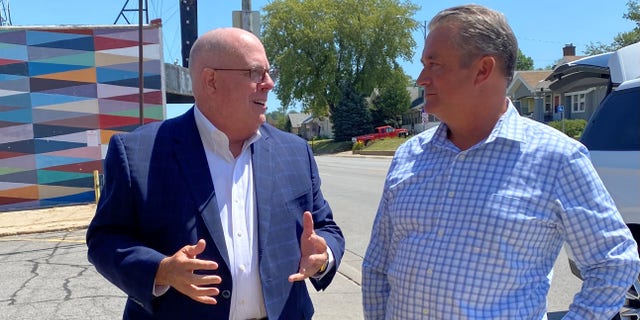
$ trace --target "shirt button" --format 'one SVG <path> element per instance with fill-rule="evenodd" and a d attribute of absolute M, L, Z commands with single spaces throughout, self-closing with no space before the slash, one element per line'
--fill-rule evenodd
<path fill-rule="evenodd" d="M 244 272 L 245 271 L 245 267 L 242 263 L 239 267 L 240 270 Z"/>
<path fill-rule="evenodd" d="M 454 197 L 455 193 L 454 191 L 453 191 L 449 191 L 447 195 L 449 195 L 447 196 L 451 198 Z"/>
<path fill-rule="evenodd" d="M 242 235 L 239 231 L 237 234 L 237 237 L 242 237 Z"/>
<path fill-rule="evenodd" d="M 444 231 L 443 230 L 439 230 L 437 234 L 438 234 L 439 237 L 442 237 L 444 235 Z"/>
<path fill-rule="evenodd" d="M 433 270 L 430 268 L 429 268 L 426 273 L 427 273 L 427 276 L 431 276 L 433 274 Z"/>
<path fill-rule="evenodd" d="M 223 290 L 221 294 L 222 297 L 226 299 L 229 299 L 231 296 L 231 291 L 229 290 Z"/>
<path fill-rule="evenodd" d="M 429 314 L 429 310 L 425 308 L 425 309 L 422 310 L 422 312 L 424 315 L 428 315 Z"/>
<path fill-rule="evenodd" d="M 460 154 L 458 158 L 460 159 L 458 160 L 463 160 L 467 157 L 466 156 L 465 154 Z"/>

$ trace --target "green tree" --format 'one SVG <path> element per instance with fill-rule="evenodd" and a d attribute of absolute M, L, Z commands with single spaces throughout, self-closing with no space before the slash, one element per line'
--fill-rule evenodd
<path fill-rule="evenodd" d="M 361 0 L 274 0 L 264 8 L 262 39 L 270 59 L 271 64 L 280 69 L 280 77 L 273 91 L 286 108 L 296 102 L 301 102 L 304 111 L 310 111 L 317 116 L 335 115 L 335 109 L 343 95 L 342 88 L 353 87 L 357 93 L 369 95 L 373 89 L 380 86 L 387 75 L 399 67 L 398 58 L 408 61 L 412 58 L 416 45 L 411 32 L 419 27 L 419 23 L 411 18 L 419 7 L 407 1 L 391 0 L 372 0 L 365 2 Z"/>
<path fill-rule="evenodd" d="M 519 48 L 518 51 L 516 63 L 515 70 L 520 71 L 533 70 L 534 62 L 532 58 L 523 54 L 523 53 Z"/>
<path fill-rule="evenodd" d="M 285 113 L 280 110 L 276 110 L 266 114 L 267 120 L 268 122 L 272 124 L 276 127 L 282 130 L 286 130 L 286 124 L 288 120 L 288 116 L 284 114 Z"/>
<path fill-rule="evenodd" d="M 401 115 L 409 109 L 411 102 L 409 93 L 407 87 L 410 83 L 410 78 L 404 74 L 402 70 L 398 69 L 389 75 L 389 79 L 384 85 L 379 88 L 378 94 L 373 98 L 371 107 L 372 123 L 374 127 L 384 125 L 390 125 L 397 128 L 400 124 L 398 120 L 400 119 Z"/>
<path fill-rule="evenodd" d="M 355 88 L 345 85 L 341 99 L 335 107 L 331 117 L 333 125 L 334 137 L 334 141 L 350 141 L 352 137 L 372 132 L 373 128 L 371 124 L 371 116 L 365 100 L 363 96 L 356 92 Z"/>
<path fill-rule="evenodd" d="M 604 44 L 600 42 L 593 43 L 592 42 L 586 46 L 585 53 L 586 55 L 593 55 L 613 51 L 623 47 L 640 41 L 640 3 L 636 0 L 631 0 L 627 2 L 627 13 L 623 14 L 623 18 L 635 22 L 636 26 L 630 31 L 618 33 L 611 44 Z"/>

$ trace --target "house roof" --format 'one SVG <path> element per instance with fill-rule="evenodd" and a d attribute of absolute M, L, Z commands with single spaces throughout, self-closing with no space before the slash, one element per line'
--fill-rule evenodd
<path fill-rule="evenodd" d="M 514 77 L 511 83 L 507 89 L 507 95 L 511 96 L 514 99 L 522 98 L 522 95 L 529 96 L 534 92 L 547 89 L 550 82 L 543 80 L 553 72 L 550 70 L 538 70 L 536 71 L 517 71 L 514 73 Z M 526 90 L 522 90 L 524 86 Z"/>
<path fill-rule="evenodd" d="M 289 113 L 288 115 L 290 120 L 292 128 L 299 128 L 304 121 L 312 117 L 312 115 L 304 113 Z"/>
<path fill-rule="evenodd" d="M 541 71 L 516 71 L 516 74 L 514 78 L 514 83 L 518 77 L 527 87 L 529 89 L 532 91 L 536 89 L 539 84 L 539 82 L 543 80 L 553 72 L 550 70 L 543 70 Z"/>

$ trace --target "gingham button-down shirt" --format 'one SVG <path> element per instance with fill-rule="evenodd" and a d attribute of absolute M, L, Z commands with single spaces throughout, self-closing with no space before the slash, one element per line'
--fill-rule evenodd
<path fill-rule="evenodd" d="M 640 270 L 636 244 L 590 162 L 586 148 L 553 128 L 519 116 L 510 102 L 508 110 L 500 119 L 488 138 L 467 150 L 461 151 L 446 138 L 447 128 L 442 124 L 411 139 L 399 148 L 389 170 L 363 266 L 363 302 L 366 319 L 546 319 L 546 297 L 550 284 L 551 270 L 564 242 L 568 244 L 586 279 L 565 319 L 606 319 L 620 308 L 626 290 Z"/>

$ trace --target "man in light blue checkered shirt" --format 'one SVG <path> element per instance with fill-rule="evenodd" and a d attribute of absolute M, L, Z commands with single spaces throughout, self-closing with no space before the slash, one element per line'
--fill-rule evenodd
<path fill-rule="evenodd" d="M 425 88 L 426 111 L 437 116 L 443 124 L 411 139 L 398 149 L 388 174 L 363 265 L 363 302 L 365 319 L 546 319 L 546 298 L 550 285 L 550 273 L 564 242 L 568 245 L 585 280 L 564 319 L 610 319 L 622 305 L 626 291 L 637 276 L 640 268 L 636 244 L 591 163 L 586 148 L 577 141 L 546 125 L 521 117 L 504 93 L 512 77 L 517 53 L 517 40 L 503 15 L 485 7 L 470 5 L 443 10 L 431 22 L 422 57 L 423 68 L 417 83 Z"/>

